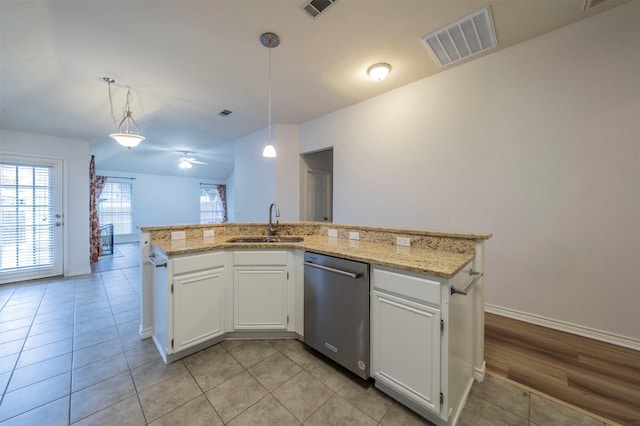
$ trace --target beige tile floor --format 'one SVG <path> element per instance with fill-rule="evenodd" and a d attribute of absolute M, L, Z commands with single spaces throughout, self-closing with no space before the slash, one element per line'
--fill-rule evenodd
<path fill-rule="evenodd" d="M 37 281 L 25 284 L 0 286 L 0 388 L 2 392 L 0 425 L 178 425 L 411 425 L 430 424 L 385 395 L 317 355 L 297 340 L 227 341 L 165 366 L 151 341 L 138 339 L 140 267 L 98 272 L 78 278 Z M 513 385 L 489 376 L 484 384 L 474 384 L 459 425 L 599 425 L 603 423 Z"/>

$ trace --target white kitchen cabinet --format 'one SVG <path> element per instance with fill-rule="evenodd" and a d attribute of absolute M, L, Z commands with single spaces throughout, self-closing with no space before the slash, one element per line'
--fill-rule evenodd
<path fill-rule="evenodd" d="M 438 415 L 440 411 L 440 325 L 441 313 L 439 309 L 389 294 L 374 290 L 372 308 L 372 374 L 378 383 L 382 383 L 404 394 L 416 403 L 429 409 Z"/>
<path fill-rule="evenodd" d="M 201 254 L 186 255 L 163 259 L 159 253 L 151 259 L 159 266 L 154 268 L 154 321 L 153 340 L 166 364 L 210 344 L 215 338 L 224 334 L 226 274 L 225 275 L 226 255 L 224 251 Z"/>
<path fill-rule="evenodd" d="M 234 251 L 233 308 L 233 330 L 239 331 L 287 330 L 289 328 L 290 290 L 289 251 L 267 250 L 257 251 Z"/>
<path fill-rule="evenodd" d="M 469 287 L 469 295 L 451 295 L 451 288 L 464 288 L 474 279 L 469 264 L 453 278 L 447 279 L 375 266 L 372 273 L 371 312 L 371 374 L 378 388 L 406 405 L 437 425 L 454 425 L 457 421 L 474 379 L 473 366 L 474 347 L 472 311 L 474 286 Z"/>
<path fill-rule="evenodd" d="M 224 266 L 193 273 L 188 273 L 174 276 L 173 280 L 174 334 L 174 343 L 173 348 L 174 352 L 178 352 L 221 335 L 224 334 L 224 305 L 225 271 Z"/>

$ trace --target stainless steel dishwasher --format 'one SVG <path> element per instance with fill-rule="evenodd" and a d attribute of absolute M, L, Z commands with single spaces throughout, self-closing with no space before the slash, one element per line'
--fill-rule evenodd
<path fill-rule="evenodd" d="M 310 346 L 364 379 L 369 378 L 369 264 L 314 253 L 306 251 L 304 259 L 304 342 Z"/>

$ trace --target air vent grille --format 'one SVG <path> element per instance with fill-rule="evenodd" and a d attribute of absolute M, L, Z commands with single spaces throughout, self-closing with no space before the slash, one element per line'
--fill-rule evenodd
<path fill-rule="evenodd" d="M 227 109 L 224 109 L 217 114 L 220 116 L 225 117 L 231 114 L 233 112 Z"/>
<path fill-rule="evenodd" d="M 457 21 L 445 28 L 425 36 L 421 39 L 440 67 L 446 66 L 488 50 L 497 46 L 497 42 L 491 16 L 489 6 L 482 9 L 468 16 Z"/>
<path fill-rule="evenodd" d="M 321 14 L 327 10 L 330 6 L 334 4 L 337 0 L 313 0 L 302 5 L 302 9 L 311 17 L 315 19 Z"/>

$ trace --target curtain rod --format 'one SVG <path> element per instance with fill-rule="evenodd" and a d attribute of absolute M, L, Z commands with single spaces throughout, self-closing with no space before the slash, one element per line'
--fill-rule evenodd
<path fill-rule="evenodd" d="M 200 182 L 201 187 L 202 185 L 206 185 L 211 186 L 216 185 L 223 185 L 225 184 L 211 183 L 204 183 Z"/>
<path fill-rule="evenodd" d="M 115 176 L 111 176 L 97 175 L 99 176 L 103 176 L 107 178 L 124 179 L 134 180 L 137 178 L 133 177 L 127 177 Z"/>

